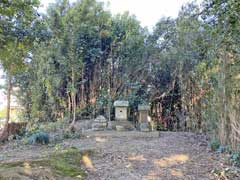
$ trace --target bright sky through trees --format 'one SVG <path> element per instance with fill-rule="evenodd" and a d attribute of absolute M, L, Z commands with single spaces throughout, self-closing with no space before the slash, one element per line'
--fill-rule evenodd
<path fill-rule="evenodd" d="M 181 8 L 182 5 L 186 3 L 191 2 L 190 0 L 100 0 L 104 2 L 109 2 L 109 7 L 107 7 L 113 14 L 122 13 L 125 11 L 128 11 L 132 14 L 136 15 L 137 19 L 141 22 L 142 26 L 146 26 L 151 29 L 162 16 L 166 16 L 177 17 L 178 13 Z M 41 3 L 40 12 L 44 12 L 46 9 L 49 3 L 53 3 L 56 1 L 54 0 L 41 0 Z M 0 68 L 0 84 L 4 83 L 3 82 L 1 78 L 2 73 Z M 73 2 L 77 0 L 75 0 L 70 0 L 70 2 Z M 198 0 L 199 3 L 202 0 Z"/>
<path fill-rule="evenodd" d="M 115 14 L 119 13 L 123 13 L 124 11 L 128 11 L 132 14 L 136 15 L 137 19 L 141 22 L 142 26 L 146 26 L 150 28 L 151 29 L 155 24 L 162 16 L 166 16 L 177 17 L 179 11 L 182 5 L 186 3 L 190 2 L 190 0 L 100 0 L 104 2 L 109 2 L 109 7 L 107 7 L 111 12 Z M 53 3 L 56 1 L 54 0 L 41 0 L 41 3 L 40 12 L 44 12 L 46 9 L 49 3 Z M 75 0 L 70 0 L 70 2 L 73 2 L 77 0 Z M 0 69 L 0 77 L 2 73 Z M 2 83 L 2 81 L 0 78 L 0 83 Z M 199 3 L 202 0 L 198 0 Z"/>
<path fill-rule="evenodd" d="M 113 14 L 122 13 L 126 11 L 130 11 L 130 14 L 134 14 L 141 23 L 142 26 L 146 26 L 151 30 L 153 27 L 161 17 L 166 16 L 177 17 L 178 13 L 182 6 L 183 5 L 189 2 L 191 2 L 191 0 L 99 0 L 109 5 L 106 8 L 110 10 Z M 56 1 L 54 0 L 41 0 L 41 6 L 39 10 L 41 12 L 45 12 L 46 9 L 49 3 L 53 3 Z M 0 85 L 4 83 L 4 80 L 1 78 L 2 74 L 2 72 L 0 68 Z M 70 0 L 70 2 L 73 2 L 77 0 L 75 0 Z M 197 0 L 197 2 L 201 3 L 201 0 Z"/>
<path fill-rule="evenodd" d="M 109 7 L 107 7 L 113 14 L 122 13 L 126 11 L 128 11 L 132 14 L 136 15 L 137 19 L 141 22 L 142 26 L 146 26 L 150 28 L 151 29 L 162 16 L 166 16 L 177 17 L 178 13 L 181 8 L 182 5 L 192 1 L 189 0 L 100 0 L 104 2 L 109 2 Z M 55 0 L 41 0 L 42 6 L 40 10 L 42 12 L 44 12 L 47 7 L 49 2 L 50 3 L 55 2 Z M 76 0 L 71 0 L 69 1 L 73 2 Z M 196 1 L 201 3 L 201 0 Z"/>

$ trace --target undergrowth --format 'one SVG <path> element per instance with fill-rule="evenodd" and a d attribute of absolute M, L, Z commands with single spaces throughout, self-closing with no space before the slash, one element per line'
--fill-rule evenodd
<path fill-rule="evenodd" d="M 232 152 L 230 156 L 230 160 L 233 165 L 239 167 L 240 167 L 240 144 L 237 148 L 237 150 Z"/>
<path fill-rule="evenodd" d="M 221 145 L 220 141 L 218 139 L 214 138 L 210 141 L 210 146 L 211 150 L 216 152 L 219 153 L 227 153 L 229 156 L 229 160 L 232 165 L 238 167 L 240 167 L 240 145 L 238 146 L 236 150 L 234 150 L 228 146 L 225 146 Z"/>
<path fill-rule="evenodd" d="M 32 134 L 29 138 L 28 136 L 27 143 L 32 145 L 39 144 L 48 144 L 50 140 L 49 134 L 45 132 L 39 132 Z"/>

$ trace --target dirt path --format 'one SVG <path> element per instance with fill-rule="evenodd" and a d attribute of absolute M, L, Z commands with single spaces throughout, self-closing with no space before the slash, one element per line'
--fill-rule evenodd
<path fill-rule="evenodd" d="M 92 158 L 94 169 L 90 170 L 89 179 L 99 179 L 103 180 L 107 179 L 130 180 L 138 180 L 142 179 L 149 180 L 167 179 L 171 180 L 176 179 L 214 179 L 210 172 L 215 167 L 219 167 L 221 163 L 212 159 L 212 154 L 208 152 L 205 142 L 197 143 L 194 135 L 187 133 L 172 133 L 168 132 L 162 133 L 160 139 L 157 133 L 146 133 L 134 132 L 124 133 L 115 132 L 113 133 L 101 133 L 89 135 L 98 150 L 98 156 Z M 94 146 L 93 144 L 89 146 Z"/>
<path fill-rule="evenodd" d="M 173 132 L 162 132 L 159 138 L 157 132 L 148 133 L 134 132 L 125 132 L 107 131 L 105 132 L 95 132 L 87 133 L 84 139 L 67 140 L 62 143 L 60 147 L 68 147 L 73 146 L 78 148 L 81 150 L 92 150 L 95 152 L 93 156 L 90 156 L 86 165 L 86 169 L 89 175 L 84 179 L 93 180 L 162 180 L 187 179 L 191 180 L 218 179 L 210 172 L 214 169 L 221 169 L 225 167 L 216 155 L 210 152 L 206 142 L 202 136 L 197 136 L 191 133 Z M 16 149 L 7 147 L 1 149 L 0 152 L 2 154 L 7 152 L 7 156 L 2 161 L 7 162 L 12 161 L 29 159 L 41 157 L 51 153 L 52 149 L 51 147 L 31 146 L 24 146 L 16 151 Z"/>

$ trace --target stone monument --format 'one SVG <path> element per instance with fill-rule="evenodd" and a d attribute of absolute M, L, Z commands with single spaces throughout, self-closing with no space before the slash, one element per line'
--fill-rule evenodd
<path fill-rule="evenodd" d="M 128 118 L 128 112 L 129 102 L 127 101 L 116 101 L 114 102 L 115 112 L 115 120 L 126 120 L 127 122 Z"/>
<path fill-rule="evenodd" d="M 138 105 L 138 114 L 139 112 L 138 122 L 140 131 L 149 131 L 151 130 L 150 123 L 151 119 L 149 115 L 150 107 L 149 105 Z"/>
<path fill-rule="evenodd" d="M 118 131 L 131 130 L 135 129 L 134 128 L 133 124 L 129 121 L 128 120 L 128 112 L 129 102 L 127 101 L 121 101 L 119 100 L 114 102 L 115 112 L 115 121 L 112 121 L 112 127 Z"/>
<path fill-rule="evenodd" d="M 101 116 L 97 116 L 97 117 L 92 124 L 92 130 L 97 131 L 102 131 L 106 129 L 107 127 L 107 120 L 104 116 L 100 115 Z"/>

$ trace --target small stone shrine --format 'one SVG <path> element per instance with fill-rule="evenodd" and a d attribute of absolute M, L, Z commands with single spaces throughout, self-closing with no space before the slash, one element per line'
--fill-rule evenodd
<path fill-rule="evenodd" d="M 102 131 L 106 129 L 107 127 L 107 120 L 104 116 L 100 115 L 101 116 L 97 116 L 97 117 L 92 124 L 92 130 L 97 131 Z"/>
<path fill-rule="evenodd" d="M 116 101 L 114 102 L 115 112 L 115 120 L 120 120 L 127 121 L 128 119 L 128 112 L 129 102 L 127 101 Z"/>
<path fill-rule="evenodd" d="M 115 121 L 113 121 L 111 122 L 112 126 L 112 128 L 117 130 L 118 131 L 133 130 L 134 128 L 133 124 L 129 121 L 128 120 L 128 112 L 129 102 L 127 101 L 116 101 L 114 102 L 115 112 Z"/>

